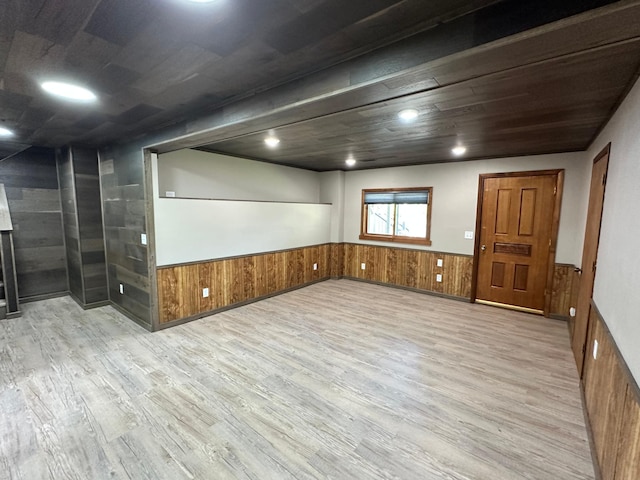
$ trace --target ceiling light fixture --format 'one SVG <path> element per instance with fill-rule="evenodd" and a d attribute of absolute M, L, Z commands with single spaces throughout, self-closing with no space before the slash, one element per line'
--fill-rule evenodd
<path fill-rule="evenodd" d="M 348 167 L 352 167 L 356 164 L 356 160 L 353 157 L 349 156 L 351 157 L 347 158 L 345 162 Z"/>
<path fill-rule="evenodd" d="M 454 155 L 457 156 L 461 156 L 465 154 L 467 150 L 467 148 L 463 146 L 460 145 L 455 147 L 451 150 Z"/>
<path fill-rule="evenodd" d="M 264 141 L 267 146 L 271 148 L 274 148 L 279 145 L 280 141 L 279 139 L 273 136 L 272 136 L 265 138 L 265 140 Z"/>
<path fill-rule="evenodd" d="M 407 122 L 414 120 L 418 117 L 419 113 L 417 110 L 413 109 L 406 109 L 399 112 L 398 115 L 399 118 L 404 121 Z"/>
<path fill-rule="evenodd" d="M 12 131 L 6 128 L 2 127 L 0 127 L 0 136 L 5 137 L 13 136 L 14 134 Z"/>
<path fill-rule="evenodd" d="M 89 90 L 83 87 L 76 85 L 62 82 L 48 81 L 41 84 L 41 87 L 47 92 L 53 95 L 69 100 L 81 102 L 91 102 L 96 100 L 97 96 Z"/>

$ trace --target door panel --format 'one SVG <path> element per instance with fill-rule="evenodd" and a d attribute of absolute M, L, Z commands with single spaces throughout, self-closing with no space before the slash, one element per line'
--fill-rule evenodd
<path fill-rule="evenodd" d="M 599 243 L 600 230 L 609 158 L 609 146 L 597 156 L 594 162 L 590 187 L 590 194 L 583 250 L 582 269 L 576 312 L 575 322 L 572 331 L 572 348 L 580 376 L 582 376 L 584 353 L 587 337 L 590 308 L 596 269 L 597 251 Z"/>
<path fill-rule="evenodd" d="M 519 307 L 543 313 L 545 306 L 545 292 L 547 284 L 550 250 L 555 241 L 554 234 L 554 213 L 556 205 L 556 187 L 558 180 L 557 173 L 548 175 L 500 176 L 484 178 L 480 213 L 481 217 L 477 266 L 476 300 Z"/>

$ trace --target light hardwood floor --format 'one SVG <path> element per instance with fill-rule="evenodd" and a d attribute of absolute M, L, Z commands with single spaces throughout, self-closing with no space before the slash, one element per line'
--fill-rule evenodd
<path fill-rule="evenodd" d="M 565 322 L 346 280 L 328 281 L 155 334 L 148 333 L 109 307 L 83 312 L 69 297 L 23 305 L 24 317 L 0 322 L 0 479 L 257 479 L 309 479 L 586 480 L 594 478 L 575 371 Z"/>

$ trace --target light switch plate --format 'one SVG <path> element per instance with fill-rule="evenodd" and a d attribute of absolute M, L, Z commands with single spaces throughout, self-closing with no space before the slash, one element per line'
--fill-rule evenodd
<path fill-rule="evenodd" d="M 119 284 L 119 293 L 122 294 L 124 293 L 124 288 L 123 284 Z"/>
<path fill-rule="evenodd" d="M 209 288 L 203 288 L 202 293 L 203 298 L 205 298 L 209 297 Z"/>
<path fill-rule="evenodd" d="M 313 264 L 313 269 L 314 271 L 318 270 L 318 264 L 316 263 Z"/>
<path fill-rule="evenodd" d="M 442 274 L 437 274 L 436 277 L 436 282 L 442 282 Z"/>
<path fill-rule="evenodd" d="M 147 235 L 143 233 L 142 235 L 141 233 L 141 244 L 143 245 L 147 245 Z"/>
<path fill-rule="evenodd" d="M 465 231 L 464 238 L 467 239 L 471 239 L 471 241 L 474 237 L 474 232 L 472 231 Z"/>
<path fill-rule="evenodd" d="M 437 259 L 437 267 L 443 267 L 443 259 Z"/>
<path fill-rule="evenodd" d="M 361 263 L 361 270 L 365 270 L 366 269 L 366 265 L 365 263 Z"/>

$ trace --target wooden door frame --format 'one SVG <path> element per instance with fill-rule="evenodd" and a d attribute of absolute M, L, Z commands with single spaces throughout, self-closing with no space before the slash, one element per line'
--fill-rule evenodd
<path fill-rule="evenodd" d="M 593 290 L 595 283 L 596 270 L 591 287 L 588 310 L 585 314 L 585 334 L 582 343 L 582 357 L 581 361 L 575 358 L 580 380 L 584 378 L 584 369 L 586 356 L 586 347 L 589 343 L 589 339 L 591 326 L 591 310 L 596 307 L 593 303 Z M 608 175 L 608 169 L 609 163 L 607 163 L 603 193 L 602 192 L 603 200 L 601 210 L 599 213 L 600 217 L 600 223 L 598 227 L 598 233 L 596 242 L 595 255 L 594 261 L 597 263 L 600 240 L 602 229 L 602 218 L 604 210 L 604 201 L 606 193 L 606 179 Z M 610 163 L 611 143 L 610 141 L 594 158 L 591 164 L 592 177 L 596 163 L 606 156 L 610 157 L 606 160 Z M 571 339 L 570 337 L 572 352 L 575 356 L 574 345 L 575 337 L 575 318 L 572 330 L 570 329 Z M 580 265 L 579 289 L 585 288 L 582 279 L 582 271 L 584 271 L 585 265 Z M 585 227 L 585 237 L 589 216 L 592 212 L 588 209 Z M 583 250 L 582 254 L 584 254 L 586 239 L 584 237 Z M 590 179 L 589 186 L 591 196 L 591 185 L 592 179 Z M 587 202 L 591 202 L 590 196 Z"/>
<path fill-rule="evenodd" d="M 479 181 L 474 248 L 474 254 L 470 303 L 475 303 L 477 295 L 477 288 L 480 248 L 480 242 L 482 222 L 482 213 L 484 197 L 484 187 L 486 180 L 497 178 L 539 176 L 556 176 L 556 191 L 551 233 L 551 245 L 549 250 L 548 269 L 545 290 L 544 316 L 548 317 L 550 313 L 551 297 L 551 289 L 553 280 L 558 233 L 564 181 L 564 169 L 512 172 L 485 174 L 479 174 Z"/>

